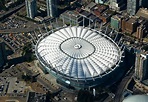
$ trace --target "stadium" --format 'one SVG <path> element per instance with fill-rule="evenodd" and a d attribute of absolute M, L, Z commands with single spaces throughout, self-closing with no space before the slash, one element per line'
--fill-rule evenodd
<path fill-rule="evenodd" d="M 85 27 L 79 26 L 67 26 L 69 27 L 65 27 L 59 28 L 51 32 L 45 33 L 47 34 L 42 35 L 37 42 L 35 49 L 35 53 L 38 59 L 44 70 L 53 75 L 57 80 L 57 81 L 63 85 L 68 86 L 75 87 L 73 88 L 80 89 L 91 88 L 100 85 L 108 85 L 112 84 L 116 79 L 121 77 L 124 64 L 124 53 L 115 41 L 114 42 L 111 38 L 99 31 Z"/>

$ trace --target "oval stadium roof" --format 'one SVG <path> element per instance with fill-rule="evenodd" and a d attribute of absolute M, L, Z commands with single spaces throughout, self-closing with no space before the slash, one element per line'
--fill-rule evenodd
<path fill-rule="evenodd" d="M 146 95 L 132 95 L 134 96 L 130 96 L 124 99 L 123 102 L 148 102 L 148 96 Z"/>
<path fill-rule="evenodd" d="M 120 49 L 116 43 L 108 37 L 100 32 L 95 31 L 90 29 L 78 26 L 73 26 L 75 27 L 69 27 L 63 28 L 49 35 L 44 38 L 39 40 L 36 48 L 37 50 L 38 55 L 43 59 L 46 64 L 51 64 L 54 69 L 63 74 L 70 77 L 77 78 L 87 78 L 92 77 L 99 76 L 104 73 L 106 73 L 113 70 L 113 69 L 119 61 L 121 57 Z"/>

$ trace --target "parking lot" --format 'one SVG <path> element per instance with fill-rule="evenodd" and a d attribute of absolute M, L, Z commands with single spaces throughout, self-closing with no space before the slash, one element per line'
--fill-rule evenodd
<path fill-rule="evenodd" d="M 1 95 L 6 95 L 7 89 L 9 84 L 6 77 L 0 77 L 0 95 L 3 96 Z"/>
<path fill-rule="evenodd" d="M 29 41 L 30 41 L 30 37 L 28 36 L 27 35 L 27 34 L 20 33 L 16 34 L 10 34 L 12 33 L 8 34 L 0 34 L 1 39 L 5 40 L 3 41 L 9 46 L 7 47 L 11 47 L 11 49 L 13 49 L 14 51 L 18 51 L 17 50 L 22 48 L 28 40 Z"/>
<path fill-rule="evenodd" d="M 0 96 L 5 96 L 7 94 L 23 94 L 25 89 L 26 84 L 24 84 L 26 83 L 22 81 L 18 81 L 17 78 L 18 77 L 0 77 Z"/>
<path fill-rule="evenodd" d="M 1 96 L 0 99 L 1 102 L 26 102 L 26 97 L 16 97 L 18 96 L 14 97 L 9 96 L 11 97 L 5 96 Z"/>
<path fill-rule="evenodd" d="M 18 19 L 19 18 L 16 18 L 13 16 L 10 17 L 5 19 L 0 23 L 0 30 L 8 29 L 17 28 L 26 28 L 27 21 Z"/>

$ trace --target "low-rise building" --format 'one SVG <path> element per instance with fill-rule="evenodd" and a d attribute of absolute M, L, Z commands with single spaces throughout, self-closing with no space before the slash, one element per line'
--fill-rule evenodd
<path fill-rule="evenodd" d="M 43 22 L 44 20 L 44 18 L 40 16 L 36 16 L 38 17 L 35 17 L 34 21 L 35 20 L 38 22 Z"/>
<path fill-rule="evenodd" d="M 64 23 L 68 24 L 77 25 L 82 25 L 83 19 L 83 17 L 79 15 L 79 13 L 75 11 L 66 11 L 60 15 L 60 19 L 62 19 Z"/>
<path fill-rule="evenodd" d="M 90 12 L 83 10 L 82 9 L 79 13 L 79 15 L 85 17 L 86 18 L 90 16 L 92 14 Z"/>
<path fill-rule="evenodd" d="M 104 11 L 99 17 L 101 20 L 102 18 L 103 23 L 106 23 L 110 21 L 111 17 L 115 12 L 112 11 L 108 9 L 109 10 Z"/>
<path fill-rule="evenodd" d="M 89 3 L 84 9 L 85 10 L 89 12 L 90 12 L 92 8 L 94 8 L 97 4 L 93 2 Z"/>
<path fill-rule="evenodd" d="M 108 6 L 97 4 L 99 5 L 97 5 L 93 8 L 91 10 L 95 15 L 99 17 L 101 14 L 102 13 L 109 8 L 108 7 Z"/>
<path fill-rule="evenodd" d="M 103 21 L 100 19 L 100 18 L 93 14 L 87 11 L 83 10 L 82 9 L 79 13 L 79 15 L 83 17 L 85 22 L 84 23 L 85 26 L 90 25 L 92 23 L 97 23 L 95 22 L 100 23 Z"/>

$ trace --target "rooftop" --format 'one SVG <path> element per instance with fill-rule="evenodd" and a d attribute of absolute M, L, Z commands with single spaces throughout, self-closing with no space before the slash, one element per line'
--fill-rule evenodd
<path fill-rule="evenodd" d="M 133 24 L 137 22 L 137 19 L 135 18 L 131 18 L 126 22 Z"/>
<path fill-rule="evenodd" d="M 148 19 L 148 9 L 144 8 L 140 8 L 137 13 L 136 15 L 140 17 L 144 17 L 144 18 Z"/>
<path fill-rule="evenodd" d="M 85 10 L 90 11 L 93 7 L 97 5 L 96 3 L 92 2 L 86 6 L 85 9 Z"/>
<path fill-rule="evenodd" d="M 65 11 L 62 15 L 65 15 L 73 17 L 79 17 L 79 13 L 75 11 L 67 11 L 69 10 Z"/>
<path fill-rule="evenodd" d="M 96 21 L 94 20 L 98 18 L 94 15 L 92 13 L 88 18 L 93 21 Z"/>
<path fill-rule="evenodd" d="M 101 13 L 107 9 L 108 7 L 107 6 L 98 4 L 99 5 L 97 5 L 90 10 L 95 11 L 96 11 L 100 13 Z"/>
<path fill-rule="evenodd" d="M 122 20 L 120 19 L 124 17 L 121 15 L 113 15 L 112 18 L 119 20 Z"/>
<path fill-rule="evenodd" d="M 33 92 L 29 92 L 28 94 L 28 98 L 26 102 L 46 102 L 46 94 L 37 93 Z"/>
<path fill-rule="evenodd" d="M 104 11 L 101 15 L 103 17 L 107 18 L 113 15 L 114 13 L 114 12 L 110 10 L 108 10 Z"/>
<path fill-rule="evenodd" d="M 81 16 L 87 17 L 91 15 L 91 13 L 87 11 L 83 10 L 80 12 L 79 12 Z"/>

